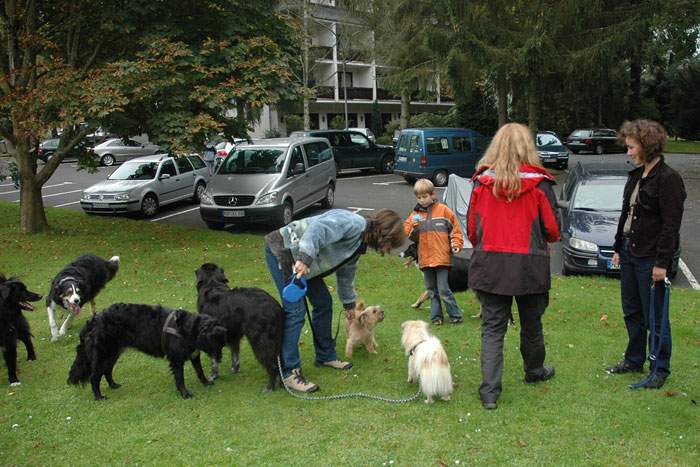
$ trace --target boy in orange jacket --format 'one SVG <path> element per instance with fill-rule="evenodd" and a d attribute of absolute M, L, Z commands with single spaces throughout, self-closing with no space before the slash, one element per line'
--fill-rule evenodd
<path fill-rule="evenodd" d="M 426 289 L 430 292 L 431 300 L 431 320 L 434 325 L 442 325 L 443 317 L 441 300 L 444 301 L 451 324 L 458 324 L 463 322 L 463 315 L 448 284 L 448 276 L 451 265 L 451 255 L 459 252 L 463 245 L 463 238 L 459 223 L 454 214 L 446 205 L 435 200 L 435 196 L 433 183 L 426 179 L 419 179 L 414 186 L 414 192 L 418 202 L 411 214 L 404 222 L 404 229 L 409 238 L 418 243 L 418 264 L 423 274 Z"/>

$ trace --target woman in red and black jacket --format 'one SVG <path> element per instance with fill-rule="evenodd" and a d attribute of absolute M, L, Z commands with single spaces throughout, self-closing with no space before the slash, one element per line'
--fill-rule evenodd
<path fill-rule="evenodd" d="M 474 248 L 469 271 L 469 288 L 475 290 L 481 305 L 482 329 L 481 364 L 483 382 L 478 390 L 485 409 L 495 409 L 502 389 L 503 345 L 514 297 L 517 304 L 521 323 L 520 349 L 524 364 L 526 384 L 550 379 L 554 374 L 554 367 L 544 365 L 545 351 L 541 317 L 548 305 L 550 284 L 550 259 L 549 244 L 560 239 L 558 215 L 553 187 L 555 180 L 542 166 L 530 130 L 524 125 L 512 123 L 503 126 L 496 134 L 481 161 L 473 178 L 474 186 L 468 212 L 468 236 Z"/>

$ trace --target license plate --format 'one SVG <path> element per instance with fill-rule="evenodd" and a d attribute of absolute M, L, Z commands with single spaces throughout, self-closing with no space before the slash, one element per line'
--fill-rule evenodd
<path fill-rule="evenodd" d="M 545 157 L 544 162 L 556 162 L 556 158 L 546 158 Z"/>
<path fill-rule="evenodd" d="M 398 159 L 399 162 L 405 162 L 407 161 L 407 157 L 405 156 L 399 156 Z"/>
<path fill-rule="evenodd" d="M 615 265 L 613 264 L 612 260 L 607 260 L 607 268 L 611 270 L 619 270 L 620 268 L 619 262 L 617 265 Z"/>
<path fill-rule="evenodd" d="M 232 211 L 223 211 L 223 216 L 226 217 L 244 217 L 245 213 L 245 211 L 239 210 L 236 210 Z"/>
<path fill-rule="evenodd" d="M 82 206 L 85 208 L 91 209 L 93 208 L 93 204 L 89 203 L 82 203 Z"/>

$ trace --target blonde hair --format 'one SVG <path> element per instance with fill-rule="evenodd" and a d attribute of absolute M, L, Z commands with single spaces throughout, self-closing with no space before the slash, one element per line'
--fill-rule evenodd
<path fill-rule="evenodd" d="M 537 167 L 542 167 L 538 153 L 535 146 L 531 130 L 525 125 L 517 123 L 508 123 L 501 127 L 494 136 L 482 159 L 478 163 L 477 168 L 487 167 L 495 171 L 495 183 L 493 189 L 494 197 L 505 196 L 507 201 L 512 201 L 520 191 L 521 183 L 519 174 L 521 163 Z"/>
<path fill-rule="evenodd" d="M 430 194 L 434 192 L 434 186 L 432 182 L 427 179 L 423 178 L 416 181 L 413 189 L 416 196 L 424 195 L 426 194 Z"/>

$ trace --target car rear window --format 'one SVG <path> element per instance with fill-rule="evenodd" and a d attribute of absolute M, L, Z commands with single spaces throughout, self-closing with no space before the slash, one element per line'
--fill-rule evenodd
<path fill-rule="evenodd" d="M 445 154 L 450 152 L 449 145 L 449 141 L 447 137 L 426 137 L 426 149 L 429 154 Z"/>
<path fill-rule="evenodd" d="M 191 162 L 195 169 L 196 171 L 205 167 L 205 164 L 199 157 L 195 156 L 188 156 L 188 160 Z"/>
<path fill-rule="evenodd" d="M 414 152 L 422 152 L 422 148 L 421 139 L 420 135 L 411 135 L 409 145 L 409 151 L 413 153 Z"/>
<path fill-rule="evenodd" d="M 409 148 L 410 139 L 410 135 L 404 134 L 405 135 L 401 135 L 399 140 L 398 147 L 398 151 L 404 152 L 408 152 Z"/>

